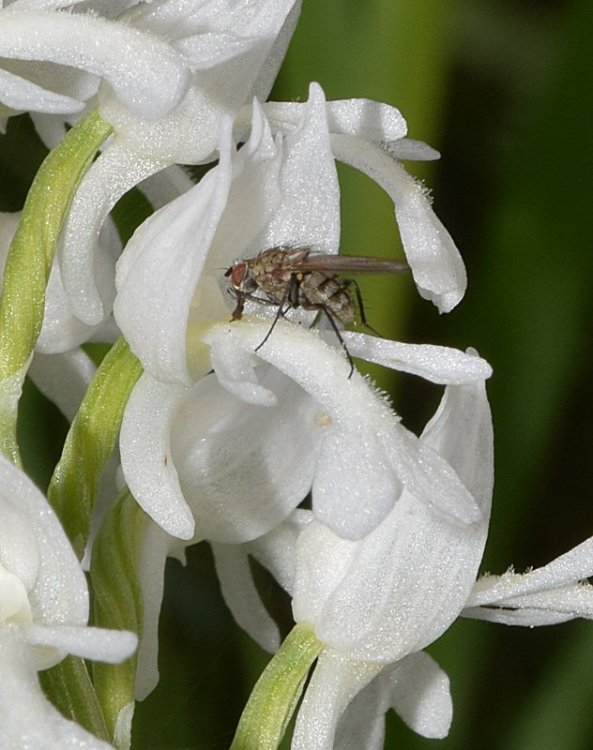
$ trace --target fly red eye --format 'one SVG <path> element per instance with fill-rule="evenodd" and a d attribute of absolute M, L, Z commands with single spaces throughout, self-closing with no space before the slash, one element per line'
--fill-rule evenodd
<path fill-rule="evenodd" d="M 229 270 L 230 284 L 236 289 L 240 289 L 247 274 L 248 269 L 246 263 L 242 261 L 239 261 L 232 266 Z"/>

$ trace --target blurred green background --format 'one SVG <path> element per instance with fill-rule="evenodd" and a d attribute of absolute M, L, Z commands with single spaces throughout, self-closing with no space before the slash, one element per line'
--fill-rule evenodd
<path fill-rule="evenodd" d="M 273 95 L 279 99 L 306 98 L 309 80 L 319 80 L 329 98 L 368 97 L 396 104 L 408 120 L 410 137 L 427 141 L 442 152 L 441 162 L 409 167 L 431 187 L 436 212 L 454 237 L 466 260 L 470 285 L 465 299 L 453 313 L 442 317 L 401 279 L 363 280 L 368 319 L 380 332 L 406 340 L 475 348 L 493 364 L 495 374 L 489 385 L 496 435 L 496 484 L 491 533 L 482 571 L 502 572 L 512 564 L 518 571 L 545 563 L 593 533 L 591 429 L 593 422 L 591 331 L 593 318 L 593 208 L 593 54 L 593 3 L 564 0 L 304 0 L 302 17 Z M 583 750 L 593 745 L 593 623 L 575 623 L 530 630 L 462 620 L 429 649 L 451 677 L 455 716 L 450 736 L 438 744 L 445 750 L 478 747 L 487 750 Z M 243 703 L 266 658 L 234 626 L 218 593 L 208 549 L 202 545 L 190 550 L 188 568 L 170 563 L 161 631 L 163 654 L 161 684 L 137 711 L 135 749 L 160 750 L 227 748 Z M 343 169 L 343 250 L 352 254 L 401 254 L 390 202 L 367 179 Z M 0 141 L 0 184 L 3 211 L 17 209 L 42 152 L 24 118 L 16 118 Z M 28 464 L 42 485 L 59 453 L 66 426 L 30 386 L 20 414 Z M 380 384 L 393 392 L 396 406 L 409 426 L 420 430 L 438 401 L 439 390 L 407 377 L 391 381 L 380 373 Z M 389 717 L 387 747 L 404 750 L 433 746 L 435 742 L 416 737 L 394 716 Z"/>

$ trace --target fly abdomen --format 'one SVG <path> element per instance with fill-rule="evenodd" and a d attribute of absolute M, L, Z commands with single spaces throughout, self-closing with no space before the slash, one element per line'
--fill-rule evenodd
<path fill-rule="evenodd" d="M 343 324 L 353 323 L 355 319 L 355 311 L 351 296 L 339 277 L 335 275 L 314 271 L 303 275 L 299 286 L 300 303 L 303 308 L 312 308 L 323 309 Z"/>

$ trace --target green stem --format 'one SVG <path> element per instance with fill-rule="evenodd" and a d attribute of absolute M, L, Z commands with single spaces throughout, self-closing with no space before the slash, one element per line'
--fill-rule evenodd
<path fill-rule="evenodd" d="M 143 546 L 151 543 L 147 536 L 155 527 L 127 490 L 110 508 L 94 542 L 90 574 L 94 596 L 93 609 L 95 625 L 116 630 L 128 630 L 141 635 L 143 616 L 143 607 L 140 580 Z M 116 746 L 127 747 L 134 704 L 134 695 L 137 654 L 121 664 L 93 663 L 92 669 L 93 681 L 99 702 L 103 710 L 111 741 Z"/>
<path fill-rule="evenodd" d="M 55 469 L 48 491 L 48 499 L 60 519 L 77 555 L 82 556 L 88 538 L 91 512 L 96 498 L 100 479 L 106 464 L 110 457 L 118 434 L 125 407 L 130 394 L 142 371 L 139 361 L 131 352 L 124 339 L 120 338 L 107 354 L 92 381 L 68 433 L 60 460 Z"/>
<path fill-rule="evenodd" d="M 241 717 L 232 745 L 230 750 L 276 750 L 282 738 L 300 697 L 309 669 L 321 651 L 322 645 L 309 626 L 300 624 L 294 627 L 276 654 L 269 663 L 256 684 Z"/>
<path fill-rule="evenodd" d="M 0 303 L 0 449 L 15 463 L 19 463 L 19 454 L 16 436 L 16 422 L 18 401 L 31 356 L 41 329 L 44 311 L 46 286 L 58 239 L 67 212 L 80 180 L 90 165 L 100 145 L 111 132 L 111 126 L 104 122 L 96 112 L 92 112 L 69 132 L 58 146 L 47 156 L 35 178 L 26 199 L 20 223 L 10 247 L 3 278 L 3 291 Z"/>
<path fill-rule="evenodd" d="M 78 657 L 68 656 L 52 668 L 39 673 L 40 681 L 46 694 L 64 716 L 78 723 L 98 738 L 108 741 L 109 735 L 103 714 L 93 687 L 84 660 Z"/>

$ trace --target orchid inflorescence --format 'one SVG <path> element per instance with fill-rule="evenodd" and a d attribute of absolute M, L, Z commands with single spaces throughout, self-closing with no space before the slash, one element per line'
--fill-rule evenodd
<path fill-rule="evenodd" d="M 305 103 L 266 101 L 299 16 L 299 0 L 184 0 L 122 1 L 8 0 L 0 7 L 0 113 L 4 119 L 26 111 L 50 151 L 20 215 L 0 215 L 0 250 L 4 268 L 0 321 L 0 655 L 2 667 L 0 744 L 7 747 L 130 748 L 134 702 L 147 696 L 159 682 L 157 633 L 166 558 L 204 540 L 212 549 L 223 596 L 238 625 L 274 656 L 249 699 L 232 748 L 276 748 L 296 705 L 293 750 L 381 749 L 385 714 L 391 707 L 417 734 L 443 738 L 452 722 L 452 703 L 447 675 L 424 650 L 462 616 L 533 627 L 593 615 L 593 592 L 582 580 L 593 574 L 592 539 L 538 570 L 477 578 L 488 531 L 493 483 L 493 425 L 484 385 L 492 369 L 475 351 L 392 341 L 367 332 L 341 331 L 339 339 L 308 308 L 288 310 L 247 297 L 242 319 L 230 321 L 234 304 L 223 271 L 271 247 L 308 248 L 334 256 L 340 247 L 340 193 L 335 162 L 346 163 L 372 178 L 391 198 L 405 256 L 417 291 L 444 313 L 457 306 L 465 293 L 465 268 L 455 244 L 432 210 L 425 188 L 405 171 L 401 161 L 436 159 L 437 151 L 406 137 L 406 122 L 395 107 L 363 99 L 327 101 L 320 85 L 312 83 Z M 26 374 L 72 423 L 46 498 L 21 469 L 15 419 Z M 403 425 L 388 398 L 348 362 L 347 354 L 445 387 L 438 409 L 418 437 Z M 284 643 L 253 579 L 250 559 L 265 567 L 290 597 L 295 627 Z M 120 197 L 136 186 L 155 209 L 123 247 L 111 211 Z M 97 370 L 84 346 L 96 341 L 114 344 Z M 63 671 L 42 692 L 36 672 L 50 668 Z M 179 165 L 211 165 L 196 184 Z M 56 710 L 65 683 L 71 696 L 69 719 Z M 97 661 L 90 675 L 83 658 Z M 94 603 L 90 627 L 89 589 Z"/>

